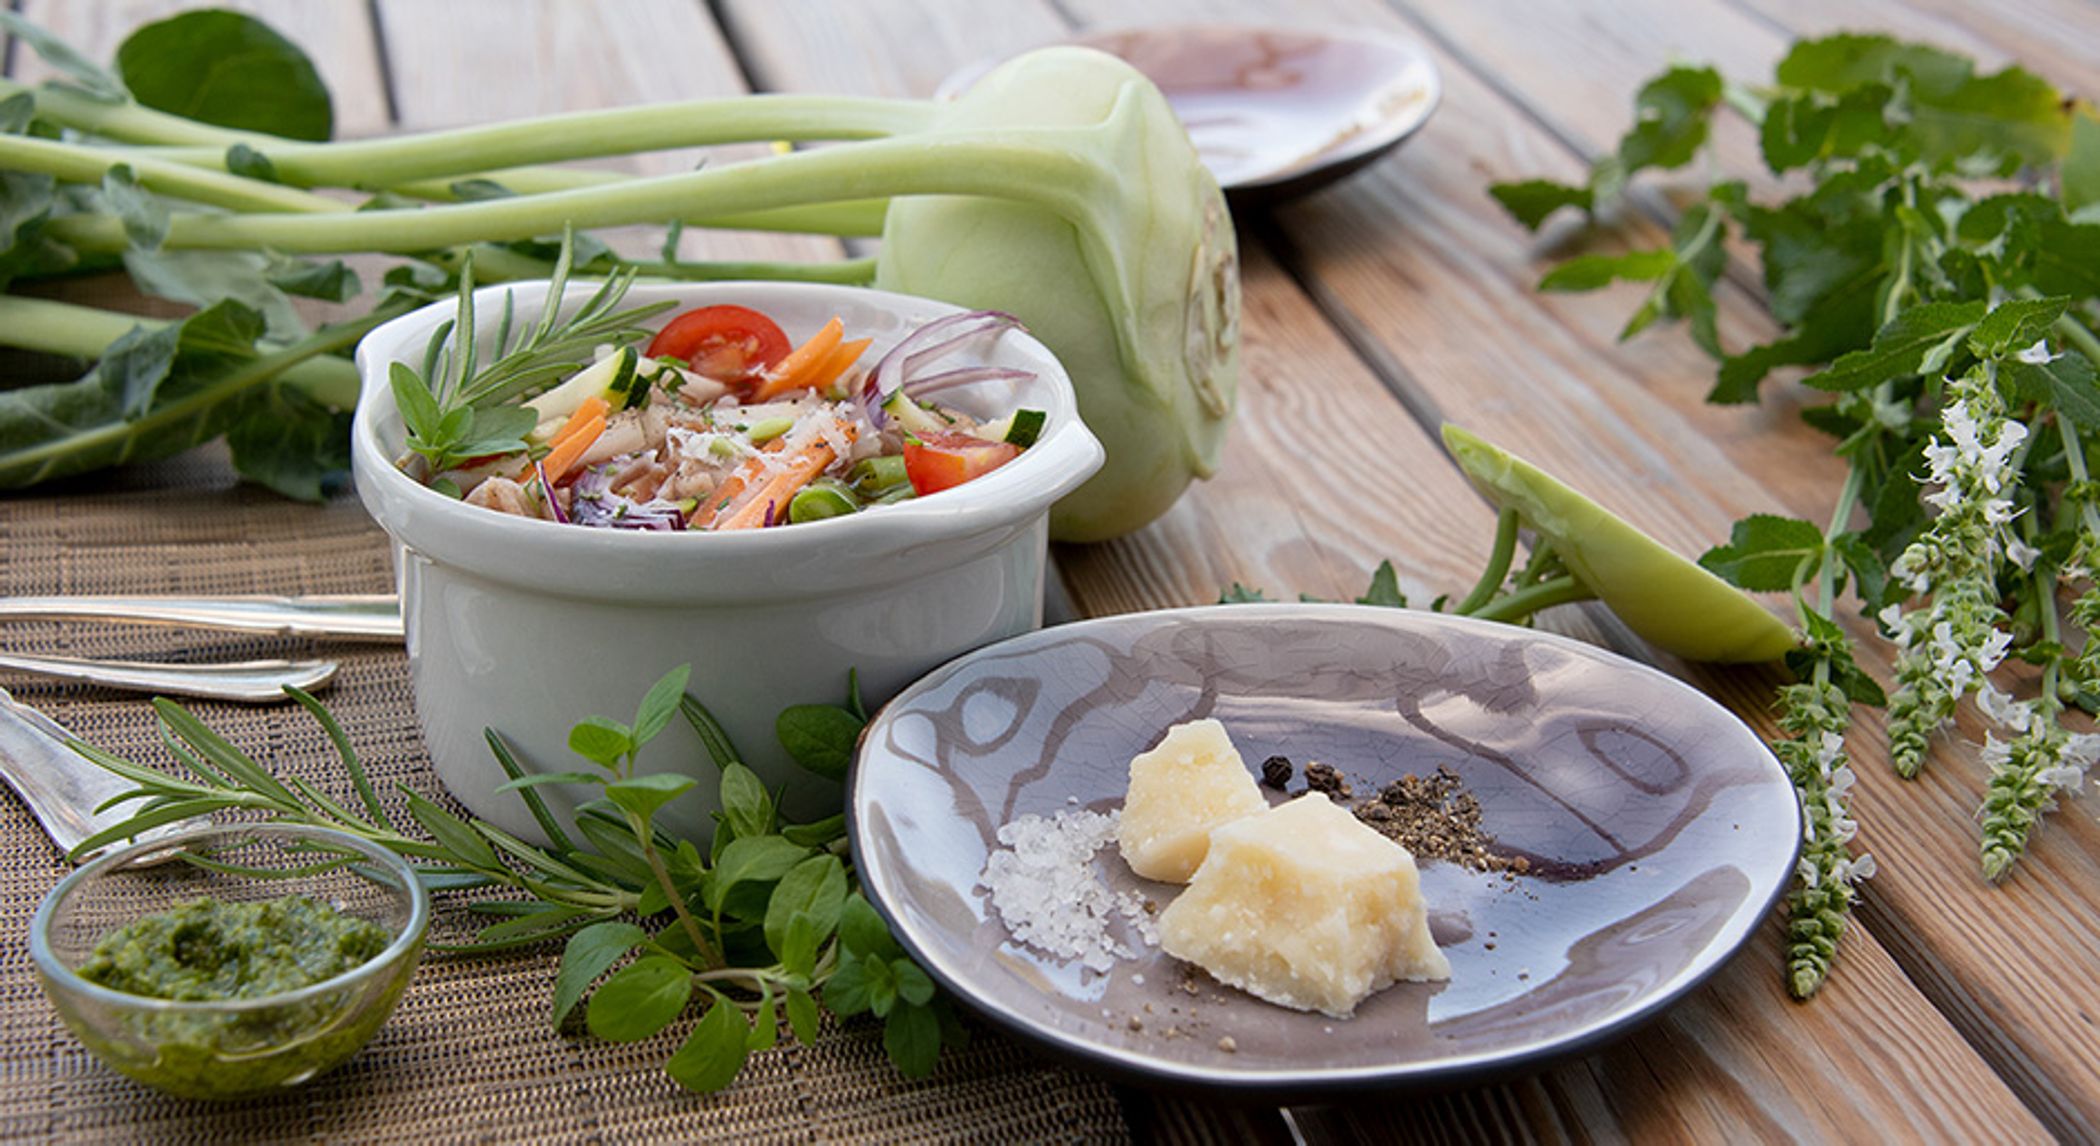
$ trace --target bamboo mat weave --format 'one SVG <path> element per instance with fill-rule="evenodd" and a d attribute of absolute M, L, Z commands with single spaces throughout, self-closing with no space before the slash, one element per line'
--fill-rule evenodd
<path fill-rule="evenodd" d="M 559 951 L 532 950 L 482 958 L 430 953 L 388 1025 L 352 1063 L 278 1098 L 209 1106 L 163 1097 L 103 1067 L 61 1024 L 39 989 L 26 952 L 27 925 L 39 900 L 67 868 L 12 793 L 0 793 L 0 1141 L 652 1141 L 936 1142 L 1124 1141 L 1129 1135 L 1112 1089 L 1097 1079 L 1047 1063 L 995 1031 L 975 1024 L 967 1051 L 945 1055 L 932 1080 L 907 1082 L 888 1067 L 874 1023 L 829 1024 L 817 1043 L 758 1053 L 730 1091 L 709 1097 L 684 1093 L 659 1070 L 684 1028 L 645 1043 L 620 1045 L 550 1030 L 545 1018 Z M 350 495 L 316 509 L 235 484 L 223 455 L 212 450 L 30 495 L 0 495 L 0 593 L 343 593 L 388 591 L 392 582 L 383 538 Z M 397 648 L 345 644 L 326 647 L 344 669 L 325 699 L 384 791 L 402 782 L 433 797 L 442 796 L 420 747 L 404 656 Z M 15 652 L 176 660 L 310 655 L 306 642 L 103 625 L 16 622 L 7 626 L 4 647 Z M 354 795 L 319 730 L 294 707 L 247 708 L 194 701 L 191 708 L 257 758 L 347 801 Z M 144 699 L 0 672 L 0 684 L 101 747 L 142 762 L 165 763 Z"/>

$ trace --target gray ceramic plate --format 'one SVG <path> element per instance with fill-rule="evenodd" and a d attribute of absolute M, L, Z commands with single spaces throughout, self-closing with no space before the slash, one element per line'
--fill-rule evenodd
<path fill-rule="evenodd" d="M 1169 1086 L 1224 1089 L 1300 1101 L 1356 1090 L 1447 1085 L 1530 1068 L 1621 1034 L 1702 982 L 1741 946 L 1782 894 L 1795 862 L 1801 826 L 1789 780 L 1759 738 L 1717 703 L 1667 675 L 1572 640 L 1511 627 L 1397 609 L 1316 605 L 1246 605 L 1139 614 L 1070 624 L 1008 640 L 942 667 L 893 700 L 867 729 L 848 801 L 853 847 L 868 894 L 915 957 L 964 1002 L 1017 1033 L 1116 1074 Z M 1119 807 L 1130 761 L 1173 723 L 1205 716 L 1223 720 L 1251 767 L 1273 753 L 1335 764 L 1363 791 L 1407 773 L 1450 767 L 1478 797 L 1501 850 L 1529 857 L 1535 874 L 1511 880 L 1434 862 L 1422 865 L 1433 928 L 1454 969 L 1448 984 L 1400 984 L 1368 999 L 1350 1021 L 1290 1011 L 1196 977 L 1154 947 L 1103 975 L 1016 944 L 976 884 L 999 826 L 1022 814 Z M 1094 861 L 1104 880 L 1164 903 L 1178 889 L 1136 878 L 1109 845 Z"/>
<path fill-rule="evenodd" d="M 1307 192 L 1357 170 L 1403 142 L 1426 123 L 1441 97 L 1440 77 L 1427 51 L 1410 42 L 1362 28 L 1331 31 L 1221 24 L 1179 24 L 1092 32 L 1069 41 L 1121 57 L 1157 84 L 1183 122 L 1206 166 L 1236 203 L 1280 200 Z M 948 99 L 965 91 L 1001 60 L 984 60 L 965 66 L 943 81 L 935 96 Z"/>

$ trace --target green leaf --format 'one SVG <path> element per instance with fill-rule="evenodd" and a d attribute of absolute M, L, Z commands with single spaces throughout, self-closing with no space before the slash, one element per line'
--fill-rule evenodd
<path fill-rule="evenodd" d="M 870 957 L 861 962 L 864 983 L 868 998 L 869 1010 L 878 1017 L 885 1017 L 894 1009 L 898 998 L 898 983 L 894 964 L 888 960 Z"/>
<path fill-rule="evenodd" d="M 921 1006 L 907 1006 L 896 1009 L 889 1015 L 884 1028 L 884 1046 L 889 1058 L 901 1073 L 910 1078 L 923 1078 L 929 1076 L 937 1065 L 942 1038 L 939 1021 L 931 1009 Z"/>
<path fill-rule="evenodd" d="M 2100 382 L 2096 382 L 2094 365 L 2080 353 L 2072 350 L 2044 364 L 2013 361 L 2002 364 L 2001 377 L 2025 400 L 2044 402 L 2054 407 L 2060 416 L 2070 419 L 2079 429 L 2089 433 L 2100 431 Z"/>
<path fill-rule="evenodd" d="M 0 8 L 0 30 L 23 41 L 46 63 L 63 75 L 80 90 L 103 102 L 120 103 L 129 97 L 124 85 L 116 76 L 55 35 L 11 10 Z"/>
<path fill-rule="evenodd" d="M 782 711 L 776 721 L 776 733 L 784 749 L 801 766 L 828 779 L 843 781 L 853 759 L 864 722 L 845 709 L 833 705 L 810 704 L 792 706 Z"/>
<path fill-rule="evenodd" d="M 273 162 L 265 154 L 246 143 L 237 142 L 229 146 L 225 154 L 224 165 L 229 173 L 264 182 L 279 183 L 280 179 Z"/>
<path fill-rule="evenodd" d="M 593 1035 L 611 1041 L 637 1041 L 658 1033 L 682 1013 L 693 991 L 692 972 L 680 962 L 666 956 L 654 955 L 642 957 L 616 973 L 592 994 L 586 1011 L 587 1026 Z"/>
<path fill-rule="evenodd" d="M 791 842 L 812 848 L 824 847 L 844 838 L 845 827 L 843 814 L 836 814 L 821 820 L 806 824 L 791 824 L 782 826 L 780 834 Z"/>
<path fill-rule="evenodd" d="M 1383 560 L 1376 569 L 1364 595 L 1357 598 L 1356 603 L 1364 605 L 1407 608 L 1407 600 L 1398 583 L 1396 570 L 1390 560 Z"/>
<path fill-rule="evenodd" d="M 302 259 L 280 258 L 270 263 L 263 274 L 269 283 L 287 294 L 339 303 L 345 302 L 361 293 L 362 284 L 358 274 L 339 259 L 322 262 Z"/>
<path fill-rule="evenodd" d="M 685 1089 L 700 1093 L 712 1093 L 729 1085 L 741 1071 L 748 1056 L 749 1028 L 737 1007 L 719 998 L 709 1009 L 686 1040 L 665 1064 L 666 1072 Z"/>
<path fill-rule="evenodd" d="M 1594 196 L 1589 187 L 1566 185 L 1545 179 L 1492 184 L 1489 193 L 1513 216 L 1528 229 L 1536 231 L 1551 214 L 1564 207 L 1576 207 L 1587 213 L 1594 208 Z"/>
<path fill-rule="evenodd" d="M 1620 255 L 1583 255 L 1565 260 L 1543 277 L 1537 287 L 1542 291 L 1561 291 L 1576 292 L 1596 289 L 1615 281 L 1653 281 L 1669 273 L 1677 264 L 1676 256 L 1669 250 L 1649 250 Z"/>
<path fill-rule="evenodd" d="M 188 12 L 137 29 L 118 47 L 117 70 L 137 101 L 148 107 L 217 126 L 311 141 L 325 141 L 332 135 L 332 106 L 327 89 L 304 52 L 256 18 L 225 10 L 208 9 Z"/>
<path fill-rule="evenodd" d="M 778 1044 L 778 1000 L 769 988 L 762 999 L 759 1009 L 752 1020 L 746 1043 L 748 1049 L 753 1052 L 771 1049 Z"/>
<path fill-rule="evenodd" d="M 810 918 L 817 942 L 827 937 L 836 927 L 848 893 L 848 882 L 842 862 L 835 856 L 827 854 L 800 860 L 782 876 L 768 903 L 764 924 L 764 932 L 768 946 L 785 960 L 784 945 L 791 920 L 799 914 Z"/>
<path fill-rule="evenodd" d="M 1869 348 L 1842 355 L 1827 369 L 1803 379 L 1807 385 L 1830 391 L 1859 391 L 1886 381 L 1927 372 L 1945 364 L 1947 357 L 1985 316 L 1985 302 L 1979 300 L 1964 302 L 1933 302 L 1908 308 L 1880 330 Z"/>
<path fill-rule="evenodd" d="M 719 790 L 722 812 L 732 832 L 739 838 L 772 835 L 776 819 L 772 798 L 757 775 L 741 763 L 732 762 L 723 767 Z"/>
<path fill-rule="evenodd" d="M 824 937 L 818 933 L 815 918 L 807 912 L 797 911 L 790 918 L 777 949 L 778 957 L 783 968 L 793 974 L 808 976 L 814 973 L 817 950 Z"/>
<path fill-rule="evenodd" d="M 1723 89 L 1722 79 L 1712 67 L 1674 67 L 1644 85 L 1636 95 L 1636 123 L 1620 140 L 1617 151 L 1621 177 L 1628 177 L 1644 168 L 1677 168 L 1691 161 L 1708 136 L 1708 116 L 1721 100 Z"/>
<path fill-rule="evenodd" d="M 1820 528 L 1806 521 L 1773 515 L 1755 515 L 1734 523 L 1729 544 L 1713 548 L 1699 558 L 1700 565 L 1740 588 L 1755 591 L 1784 591 L 1793 588 L 1805 563 L 1811 573 L 1824 554 L 1824 540 Z"/>
<path fill-rule="evenodd" d="M 495 791 L 502 792 L 551 785 L 579 785 L 602 786 L 609 782 L 602 774 L 577 771 L 554 773 L 540 773 L 524 775 L 500 785 Z"/>
<path fill-rule="evenodd" d="M 722 851 L 710 875 L 708 898 L 710 909 L 719 909 L 731 889 L 740 884 L 778 881 L 809 853 L 806 848 L 792 844 L 777 835 L 735 838 Z"/>
<path fill-rule="evenodd" d="M 849 897 L 842 911 L 838 929 L 841 942 L 846 951 L 863 957 L 894 958 L 903 954 L 882 918 L 860 894 L 856 893 Z"/>
<path fill-rule="evenodd" d="M 2036 223 L 2038 233 L 2032 246 L 2034 265 L 2034 284 L 2042 293 L 2089 299 L 2100 295 L 2100 223 L 2070 223 L 2059 217 L 2044 217 Z"/>
<path fill-rule="evenodd" d="M 1259 588 L 1249 588 L 1235 580 L 1228 589 L 1221 593 L 1218 604 L 1240 604 L 1263 603 L 1271 601 Z"/>
<path fill-rule="evenodd" d="M 639 707 L 634 726 L 633 741 L 637 747 L 648 743 L 664 730 L 677 712 L 690 676 L 690 665 L 680 665 L 670 670 L 652 686 Z"/>
<path fill-rule="evenodd" d="M 697 782 L 690 777 L 665 773 L 650 773 L 611 782 L 605 786 L 605 794 L 614 804 L 646 821 L 670 801 L 697 786 Z"/>
<path fill-rule="evenodd" d="M 265 274 L 269 261 L 265 255 L 246 251 L 150 250 L 134 245 L 122 254 L 125 268 L 140 292 L 202 308 L 224 300 L 238 301 L 262 314 L 269 337 L 286 343 L 306 336 L 306 325 L 287 295 L 270 282 Z"/>
<path fill-rule="evenodd" d="M 573 727 L 568 738 L 568 748 L 586 759 L 610 770 L 635 747 L 632 732 L 625 725 L 600 717 L 589 717 Z"/>
<path fill-rule="evenodd" d="M 790 988 L 786 994 L 785 1009 L 790 1028 L 797 1041 L 805 1045 L 813 1045 L 821 1030 L 821 1020 L 816 1002 L 808 992 L 798 988 Z"/>
<path fill-rule="evenodd" d="M 2086 208 L 2100 203 L 2100 114 L 2091 103 L 2080 101 L 2072 116 L 2068 148 L 2059 170 L 2060 193 L 2065 211 L 2074 215 Z"/>
<path fill-rule="evenodd" d="M 2045 338 L 2054 322 L 2063 315 L 2073 299 L 2060 296 L 2034 299 L 2015 299 L 2003 301 L 1987 313 L 1970 335 L 1970 347 L 1980 357 L 1999 357 L 2024 349 Z"/>
<path fill-rule="evenodd" d="M 349 411 L 333 411 L 291 387 L 275 383 L 260 390 L 248 403 L 240 420 L 229 426 L 225 434 L 239 475 L 293 500 L 318 504 L 348 487 L 350 479 L 350 434 L 353 416 Z"/>
<path fill-rule="evenodd" d="M 822 988 L 823 1004 L 842 1019 L 869 1011 L 870 1003 L 866 968 L 872 964 L 880 964 L 880 960 L 864 960 L 849 951 L 841 956 L 837 967 Z"/>
<path fill-rule="evenodd" d="M 111 167 L 104 175 L 101 186 L 102 198 L 107 208 L 121 220 L 129 244 L 149 251 L 158 250 L 167 237 L 171 219 L 167 204 L 143 188 L 130 165 L 121 163 Z"/>
<path fill-rule="evenodd" d="M 891 961 L 891 968 L 896 984 L 898 996 L 911 1006 L 924 1006 L 931 1002 L 935 989 L 934 983 L 916 964 L 904 957 Z"/>

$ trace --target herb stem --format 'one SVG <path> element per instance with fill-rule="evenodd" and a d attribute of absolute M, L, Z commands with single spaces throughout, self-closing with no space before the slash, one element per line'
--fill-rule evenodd
<path fill-rule="evenodd" d="M 1538 611 L 1552 606 L 1594 599 L 1596 594 L 1571 574 L 1563 574 L 1498 598 L 1468 615 L 1487 620 L 1510 622 L 1522 621 Z"/>
<path fill-rule="evenodd" d="M 1470 591 L 1455 607 L 1454 612 L 1469 615 L 1488 603 L 1507 577 L 1517 543 L 1520 520 L 1515 508 L 1503 507 L 1498 516 L 1497 529 L 1489 560 L 1480 577 Z"/>
<path fill-rule="evenodd" d="M 626 819 L 650 868 L 702 962 L 711 967 L 719 965 L 722 959 L 705 937 L 698 922 L 692 915 L 654 842 L 652 829 L 646 820 L 628 811 Z"/>

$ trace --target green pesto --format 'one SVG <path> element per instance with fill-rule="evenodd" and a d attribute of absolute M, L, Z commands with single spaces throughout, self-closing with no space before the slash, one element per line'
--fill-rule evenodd
<path fill-rule="evenodd" d="M 376 957 L 391 942 L 389 932 L 378 924 L 347 914 L 310 897 L 295 895 L 268 901 L 226 903 L 206 898 L 191 901 L 109 932 L 78 972 L 87 981 L 130 994 L 181 1001 L 210 1001 L 259 998 L 300 989 L 344 973 Z"/>
<path fill-rule="evenodd" d="M 108 933 L 79 973 L 85 979 L 124 993 L 189 1002 L 260 1000 L 319 984 L 371 961 L 387 948 L 392 936 L 383 926 L 343 913 L 319 900 L 297 895 L 261 902 L 223 903 L 208 899 L 193 900 Z M 382 1024 L 407 980 L 412 959 L 396 973 L 280 1004 L 263 1002 L 223 1011 L 140 1011 L 129 1016 L 123 1030 L 103 1030 L 82 1022 L 70 1024 L 105 1061 L 136 1080 L 182 1098 L 232 1100 L 298 1084 L 352 1057 Z"/>

